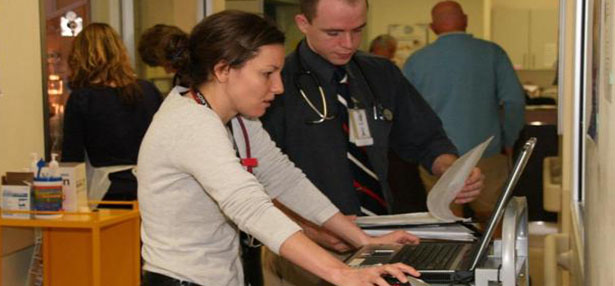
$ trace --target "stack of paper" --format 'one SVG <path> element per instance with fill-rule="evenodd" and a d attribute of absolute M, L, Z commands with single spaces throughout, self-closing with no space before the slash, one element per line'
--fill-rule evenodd
<path fill-rule="evenodd" d="M 399 229 L 405 229 L 417 236 L 424 238 L 453 239 L 456 240 L 471 240 L 475 238 L 470 230 L 459 224 L 454 224 L 454 222 L 463 221 L 468 221 L 469 219 L 458 217 L 451 212 L 450 205 L 463 187 L 466 180 L 482 156 L 484 151 L 492 140 L 492 136 L 455 161 L 453 165 L 448 168 L 429 193 L 427 201 L 428 213 L 412 213 L 396 215 L 372 216 L 361 217 L 357 218 L 356 223 L 362 227 L 371 227 L 378 226 L 378 229 L 365 230 L 372 235 L 384 233 Z M 386 226 L 391 226 L 387 230 Z"/>
<path fill-rule="evenodd" d="M 422 239 L 440 239 L 460 241 L 472 241 L 476 239 L 476 237 L 472 231 L 460 224 L 454 224 L 438 225 L 431 225 L 407 227 L 378 229 L 364 229 L 365 232 L 370 235 L 381 235 L 386 234 L 394 230 L 404 230 Z"/>

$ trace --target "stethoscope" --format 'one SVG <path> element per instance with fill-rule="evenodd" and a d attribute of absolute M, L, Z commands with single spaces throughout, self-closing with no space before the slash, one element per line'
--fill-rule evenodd
<path fill-rule="evenodd" d="M 306 123 L 311 124 L 319 124 L 324 122 L 333 119 L 337 116 L 334 114 L 329 115 L 329 110 L 328 110 L 326 97 L 323 89 L 317 76 L 305 67 L 299 54 L 299 46 L 298 44 L 295 54 L 299 70 L 294 77 L 294 84 L 304 100 L 313 111 L 318 115 L 319 119 L 313 120 L 307 120 Z M 376 96 L 369 81 L 365 78 L 361 67 L 357 61 L 355 61 L 359 71 L 366 82 L 369 90 L 372 95 L 374 100 L 373 109 L 374 120 L 389 121 L 393 121 L 393 112 L 389 109 L 384 107 Z M 300 83 L 300 78 L 306 76 L 307 76 L 317 88 L 322 102 L 322 112 L 318 109 L 314 103 L 310 100 Z"/>

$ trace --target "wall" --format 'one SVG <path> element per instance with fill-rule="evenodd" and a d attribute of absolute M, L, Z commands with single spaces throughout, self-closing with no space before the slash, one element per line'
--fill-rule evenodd
<path fill-rule="evenodd" d="M 239 10 L 253 13 L 261 15 L 263 15 L 263 0 L 226 0 L 225 5 L 225 9 L 234 10 Z"/>
<path fill-rule="evenodd" d="M 421 24 L 428 25 L 431 21 L 431 9 L 440 0 L 415 0 L 411 1 L 403 0 L 370 0 L 367 30 L 365 35 L 370 40 L 381 34 L 388 33 L 388 24 Z M 483 16 L 483 1 L 469 0 L 458 0 L 468 17 L 468 32 L 478 37 L 483 37 Z M 429 41 L 431 42 L 436 39 L 435 35 L 430 30 Z"/>
<path fill-rule="evenodd" d="M 535 9 L 556 9 L 558 6 L 559 0 L 513 0 L 515 1 L 507 0 L 491 0 L 493 7 L 502 7 L 522 9 L 532 8 Z"/>
<path fill-rule="evenodd" d="M 42 79 L 39 8 L 39 1 L 31 1 L 0 0 L 0 88 L 4 94 L 0 97 L 0 129 L 2 133 L 0 140 L 0 173 L 4 173 L 9 170 L 20 170 L 24 167 L 29 166 L 29 153 L 33 152 L 44 153 Z M 20 242 L 18 249 L 23 249 L 23 242 L 32 242 L 32 236 L 31 231 L 24 232 L 13 229 L 3 229 L 2 238 L 2 244 L 3 252 L 12 252 L 2 256 L 2 285 L 24 285 L 25 276 L 24 272 L 27 268 L 31 251 L 26 250 L 14 252 L 15 242 Z"/>
<path fill-rule="evenodd" d="M 135 37 L 137 37 L 135 41 L 138 46 L 138 38 L 145 30 L 157 24 L 175 25 L 185 32 L 190 34 L 190 32 L 199 19 L 197 19 L 197 11 L 198 7 L 197 0 L 137 0 L 135 6 Z M 168 75 L 161 67 L 152 68 L 147 66 L 137 59 L 137 69 L 139 76 L 147 79 L 158 78 L 172 78 L 172 75 Z M 161 14 L 160 11 L 167 11 Z"/>
<path fill-rule="evenodd" d="M 379 35 L 389 33 L 389 25 L 393 24 L 397 24 L 401 27 L 411 25 L 414 29 L 413 35 L 408 36 L 404 38 L 398 36 L 401 29 L 396 32 L 390 33 L 395 37 L 399 38 L 398 49 L 395 59 L 396 64 L 401 65 L 412 52 L 437 39 L 436 35 L 429 29 L 429 23 L 431 23 L 431 8 L 441 0 L 369 0 L 368 22 L 366 30 L 363 35 L 364 39 L 362 49 L 367 51 L 370 41 Z M 470 0 L 459 0 L 468 18 L 468 27 L 467 32 L 479 38 L 485 38 L 484 29 L 484 1 Z"/>
<path fill-rule="evenodd" d="M 613 205 L 615 205 L 615 156 L 615 130 L 613 126 L 615 118 L 615 108 L 613 96 L 615 89 L 612 77 L 615 66 L 612 59 L 615 52 L 615 47 L 613 43 L 613 24 L 615 8 L 612 1 L 596 1 L 596 3 L 603 3 L 608 2 L 609 4 L 602 6 L 604 19 L 597 17 L 602 24 L 602 28 L 600 40 L 600 50 L 602 54 L 598 56 L 600 65 L 598 69 L 599 85 L 597 125 L 598 127 L 597 140 L 594 148 L 586 148 L 586 154 L 588 158 L 585 177 L 587 181 L 585 192 L 584 220 L 585 230 L 585 285 L 615 285 L 615 264 L 612 263 L 615 256 L 615 247 L 613 247 L 613 237 L 615 233 L 615 218 L 612 214 Z M 592 143 L 587 146 L 592 147 Z M 589 86 L 586 90 L 590 90 Z"/>

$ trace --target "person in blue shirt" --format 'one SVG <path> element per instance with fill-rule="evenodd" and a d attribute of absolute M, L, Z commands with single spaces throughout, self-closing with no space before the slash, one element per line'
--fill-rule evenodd
<path fill-rule="evenodd" d="M 453 1 L 443 1 L 433 6 L 431 29 L 439 36 L 436 41 L 411 55 L 403 66 L 403 72 L 406 77 L 415 87 L 441 119 L 446 133 L 457 148 L 461 155 L 491 136 L 495 138 L 488 147 L 478 165 L 485 175 L 484 190 L 477 199 L 469 204 L 478 220 L 487 220 L 509 173 L 509 159 L 512 153 L 512 148 L 524 124 L 524 94 L 511 62 L 503 49 L 494 43 L 476 38 L 466 33 L 467 17 L 458 3 Z M 435 183 L 435 178 L 422 169 L 422 176 L 429 191 L 431 184 Z"/>

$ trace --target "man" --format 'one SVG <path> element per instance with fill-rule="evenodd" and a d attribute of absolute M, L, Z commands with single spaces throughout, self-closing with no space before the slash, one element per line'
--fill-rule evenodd
<path fill-rule="evenodd" d="M 306 38 L 299 45 L 296 51 L 287 57 L 283 73 L 285 93 L 277 97 L 262 120 L 264 125 L 278 145 L 321 191 L 346 215 L 356 215 L 388 212 L 393 199 L 387 184 L 388 164 L 387 155 L 390 148 L 402 158 L 419 162 L 439 177 L 456 159 L 456 149 L 448 139 L 436 115 L 390 60 L 357 52 L 361 39 L 362 30 L 366 24 L 367 4 L 365 0 L 304 0 L 300 2 L 301 13 L 295 17 L 296 24 Z M 314 285 L 318 283 L 303 271 L 293 267 L 268 251 L 263 251 L 265 285 Z M 325 247 L 338 252 L 348 251 L 350 247 L 337 238 L 305 222 L 298 220 L 308 236 Z M 474 199 L 482 187 L 482 174 L 475 168 L 455 202 L 465 203 Z"/>
<path fill-rule="evenodd" d="M 439 37 L 435 42 L 416 52 L 408 59 L 403 68 L 404 74 L 439 116 L 443 123 L 444 129 L 461 154 L 493 135 L 494 139 L 487 149 L 478 165 L 485 175 L 485 187 L 479 198 L 469 204 L 479 222 L 487 220 L 506 180 L 509 170 L 509 157 L 512 153 L 512 147 L 524 125 L 524 93 L 509 59 L 504 51 L 497 44 L 474 38 L 466 32 L 467 18 L 459 4 L 453 1 L 443 1 L 433 6 L 431 28 Z M 422 173 L 427 189 L 435 182 L 435 178 L 423 169 Z"/>
<path fill-rule="evenodd" d="M 371 43 L 370 42 L 369 52 L 373 54 L 382 56 L 389 59 L 389 60 L 393 61 L 397 48 L 397 40 L 393 36 L 386 34 L 382 34 L 373 39 Z"/>

